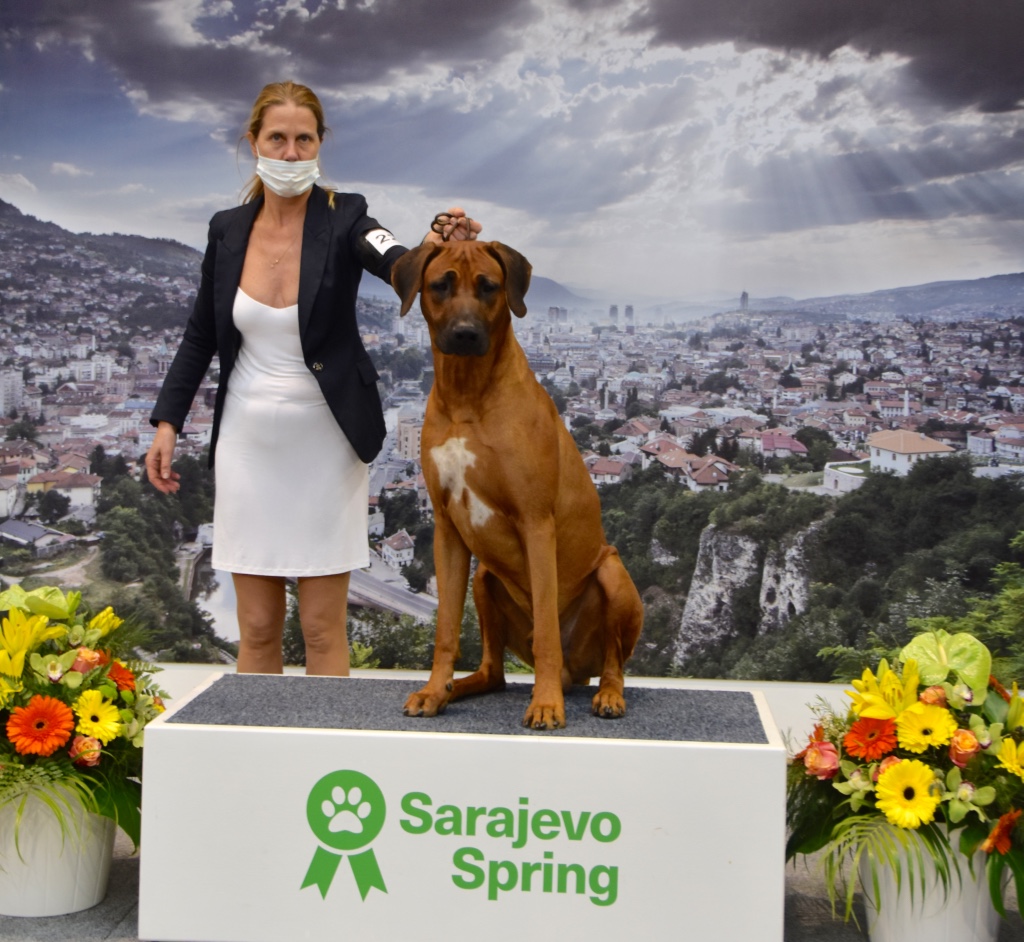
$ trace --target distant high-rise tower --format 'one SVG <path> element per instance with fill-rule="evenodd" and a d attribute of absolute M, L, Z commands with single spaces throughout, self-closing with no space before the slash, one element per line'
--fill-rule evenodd
<path fill-rule="evenodd" d="M 625 320 L 627 324 L 633 323 L 634 315 L 634 310 L 633 305 L 626 305 L 624 311 Z"/>
<path fill-rule="evenodd" d="M 749 296 L 747 291 L 743 291 L 741 295 L 740 301 L 740 305 L 741 311 L 747 311 L 748 309 Z"/>
<path fill-rule="evenodd" d="M 618 305 L 612 304 L 609 308 L 609 320 L 613 325 L 617 325 L 618 321 L 619 314 Z"/>
<path fill-rule="evenodd" d="M 556 306 L 550 306 L 548 310 L 548 318 L 549 322 L 553 324 L 557 323 L 559 316 L 559 308 Z"/>

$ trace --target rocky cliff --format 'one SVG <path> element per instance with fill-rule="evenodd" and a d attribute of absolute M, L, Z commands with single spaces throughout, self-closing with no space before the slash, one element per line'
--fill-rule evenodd
<path fill-rule="evenodd" d="M 781 627 L 807 608 L 809 593 L 807 557 L 809 538 L 816 529 L 815 525 L 769 545 L 763 545 L 751 537 L 721 529 L 711 523 L 701 534 L 697 561 L 673 652 L 673 665 L 684 670 L 688 659 L 738 635 L 765 634 Z"/>

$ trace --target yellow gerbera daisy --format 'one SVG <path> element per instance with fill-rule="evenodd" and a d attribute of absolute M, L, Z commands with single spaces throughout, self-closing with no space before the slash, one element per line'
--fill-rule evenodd
<path fill-rule="evenodd" d="M 869 669 L 865 669 L 860 680 L 852 680 L 856 692 L 846 691 L 853 701 L 852 707 L 857 716 L 876 719 L 895 719 L 906 708 L 917 701 L 919 678 L 916 660 L 910 659 L 904 664 L 902 677 L 889 668 L 887 660 L 881 659 L 877 676 Z"/>
<path fill-rule="evenodd" d="M 897 720 L 897 733 L 900 746 L 911 752 L 922 753 L 929 748 L 948 744 L 958 728 L 957 722 L 948 709 L 935 705 L 916 702 L 899 713 Z"/>
<path fill-rule="evenodd" d="M 34 650 L 44 641 L 58 637 L 66 631 L 65 626 L 59 625 L 48 627 L 49 619 L 44 615 L 28 616 L 20 609 L 12 608 L 0 625 L 0 673 L 16 679 L 22 676 L 26 657 L 29 652 Z"/>
<path fill-rule="evenodd" d="M 906 760 L 895 764 L 880 775 L 875 790 L 877 808 L 884 813 L 890 824 L 907 829 L 915 829 L 934 820 L 935 811 L 941 800 L 943 789 L 938 783 L 932 769 L 919 760 Z"/>
<path fill-rule="evenodd" d="M 75 703 L 74 709 L 79 718 L 76 731 L 86 736 L 90 736 L 100 740 L 105 746 L 122 732 L 123 727 L 117 707 L 103 697 L 99 691 L 91 690 L 82 694 Z"/>
<path fill-rule="evenodd" d="M 1024 781 L 1024 742 L 1018 745 L 1012 738 L 1008 737 L 1003 740 L 998 759 L 998 764 Z"/>

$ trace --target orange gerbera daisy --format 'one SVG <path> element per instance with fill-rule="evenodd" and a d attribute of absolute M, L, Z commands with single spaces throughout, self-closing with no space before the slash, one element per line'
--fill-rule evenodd
<path fill-rule="evenodd" d="M 843 742 L 844 749 L 851 755 L 870 762 L 881 758 L 895 749 L 897 744 L 896 723 L 891 719 L 878 719 L 863 717 L 855 722 L 845 736 Z"/>
<path fill-rule="evenodd" d="M 117 660 L 112 660 L 108 673 L 109 679 L 115 683 L 119 691 L 128 690 L 134 691 L 136 686 L 134 673 Z"/>
<path fill-rule="evenodd" d="M 75 725 L 74 714 L 68 706 L 56 698 L 35 694 L 26 706 L 14 708 L 7 723 L 5 732 L 19 754 L 34 754 L 42 756 L 50 756 L 68 741 Z"/>
<path fill-rule="evenodd" d="M 994 850 L 1003 855 L 1011 849 L 1011 834 L 1022 812 L 1019 808 L 1000 817 L 992 831 L 982 844 L 980 848 L 990 855 Z"/>

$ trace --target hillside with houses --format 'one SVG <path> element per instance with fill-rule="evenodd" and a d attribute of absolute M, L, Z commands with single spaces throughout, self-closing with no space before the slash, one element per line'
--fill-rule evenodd
<path fill-rule="evenodd" d="M 710 317 L 675 324 L 655 309 L 579 300 L 579 306 L 535 309 L 515 325 L 520 343 L 574 438 L 602 498 L 609 537 L 620 546 L 646 597 L 651 638 L 665 636 L 650 669 L 692 671 L 709 646 L 686 653 L 677 643 L 698 563 L 703 531 L 724 508 L 745 502 L 765 508 L 790 500 L 823 501 L 813 520 L 827 520 L 839 504 L 881 477 L 907 479 L 937 461 L 952 459 L 981 485 L 1002 488 L 1006 521 L 1015 520 L 1018 472 L 1024 464 L 1024 275 L 869 295 L 769 305 L 747 298 Z M 162 240 L 77 235 L 24 216 L 7 203 L 0 206 L 0 538 L 4 546 L 0 575 L 7 582 L 89 552 L 100 557 L 120 502 L 136 503 L 144 519 L 155 496 L 142 479 L 141 460 L 153 439 L 148 417 L 188 316 L 200 253 Z M 366 344 L 378 365 L 392 435 L 372 470 L 370 542 L 383 561 L 418 591 L 432 592 L 431 517 L 419 463 L 419 432 L 432 375 L 427 330 L 415 314 L 400 321 L 395 303 L 379 295 L 360 298 L 358 313 Z M 216 360 L 181 433 L 179 458 L 200 476 L 210 435 Z M 209 481 L 192 489 L 203 501 L 160 520 L 177 547 L 209 520 Z M 813 606 L 812 584 L 790 595 L 806 600 L 773 624 L 789 623 Z M 763 583 L 765 555 L 796 531 L 775 534 L 754 553 Z M 1010 556 L 1008 535 L 1000 530 L 1001 549 L 988 554 L 992 565 Z M 865 557 L 857 563 L 867 572 L 879 564 Z"/>

